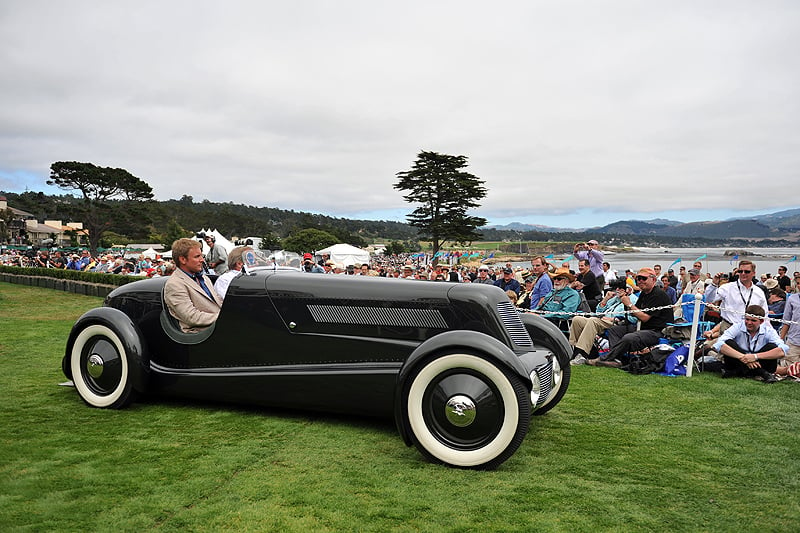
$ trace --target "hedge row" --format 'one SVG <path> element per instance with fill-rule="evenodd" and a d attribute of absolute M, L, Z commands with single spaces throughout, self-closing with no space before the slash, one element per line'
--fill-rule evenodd
<path fill-rule="evenodd" d="M 143 278 L 101 273 L 84 272 L 65 270 L 41 268 L 28 268 L 4 266 L 0 266 L 0 281 L 52 289 L 93 296 L 105 297 L 118 286 L 138 280 Z"/>

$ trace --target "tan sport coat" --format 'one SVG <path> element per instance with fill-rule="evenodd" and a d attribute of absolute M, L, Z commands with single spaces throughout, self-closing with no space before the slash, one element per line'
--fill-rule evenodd
<path fill-rule="evenodd" d="M 221 309 L 222 301 L 217 294 L 209 277 L 204 275 L 204 280 L 214 299 L 210 299 L 200 285 L 181 269 L 176 269 L 166 282 L 164 290 L 165 303 L 171 315 L 179 321 L 183 332 L 192 333 L 201 331 L 215 322 Z"/>

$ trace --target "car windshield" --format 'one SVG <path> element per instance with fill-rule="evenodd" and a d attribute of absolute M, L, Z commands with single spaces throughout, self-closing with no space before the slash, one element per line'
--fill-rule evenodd
<path fill-rule="evenodd" d="M 272 252 L 268 255 L 258 250 L 247 250 L 243 256 L 244 268 L 249 272 L 266 269 L 272 270 L 287 269 L 299 270 L 301 263 L 301 256 L 297 253 L 285 251 L 280 251 Z"/>

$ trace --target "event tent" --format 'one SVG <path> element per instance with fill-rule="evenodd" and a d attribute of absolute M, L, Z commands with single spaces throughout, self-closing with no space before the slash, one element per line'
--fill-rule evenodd
<path fill-rule="evenodd" d="M 209 229 L 207 230 L 201 230 L 201 233 L 208 235 L 213 235 L 215 239 L 215 243 L 221 245 L 225 248 L 226 252 L 230 252 L 236 245 L 225 237 L 215 229 L 213 230 Z M 209 248 L 205 242 L 203 242 L 203 252 L 208 254 Z"/>
<path fill-rule="evenodd" d="M 339 263 L 345 266 L 357 264 L 369 263 L 369 252 L 351 245 L 342 243 L 333 245 L 327 248 L 317 251 L 315 255 L 318 259 L 324 254 L 329 254 L 332 261 Z"/>

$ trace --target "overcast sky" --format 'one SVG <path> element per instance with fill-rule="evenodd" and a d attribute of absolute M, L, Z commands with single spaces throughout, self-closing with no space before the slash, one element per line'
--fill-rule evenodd
<path fill-rule="evenodd" d="M 468 156 L 470 172 L 485 180 L 489 193 L 475 214 L 500 224 L 516 221 L 554 226 L 587 227 L 623 219 L 664 217 L 687 222 L 770 212 L 800 206 L 797 184 L 800 165 L 800 1 L 531 1 L 488 2 L 456 1 L 138 1 L 134 2 L 3 0 L 0 10 L 0 190 L 57 192 L 44 185 L 53 161 L 79 161 L 124 168 L 151 185 L 158 200 L 182 197 L 293 209 L 340 217 L 402 220 L 413 209 L 393 187 L 397 172 L 408 170 L 421 150 Z"/>

